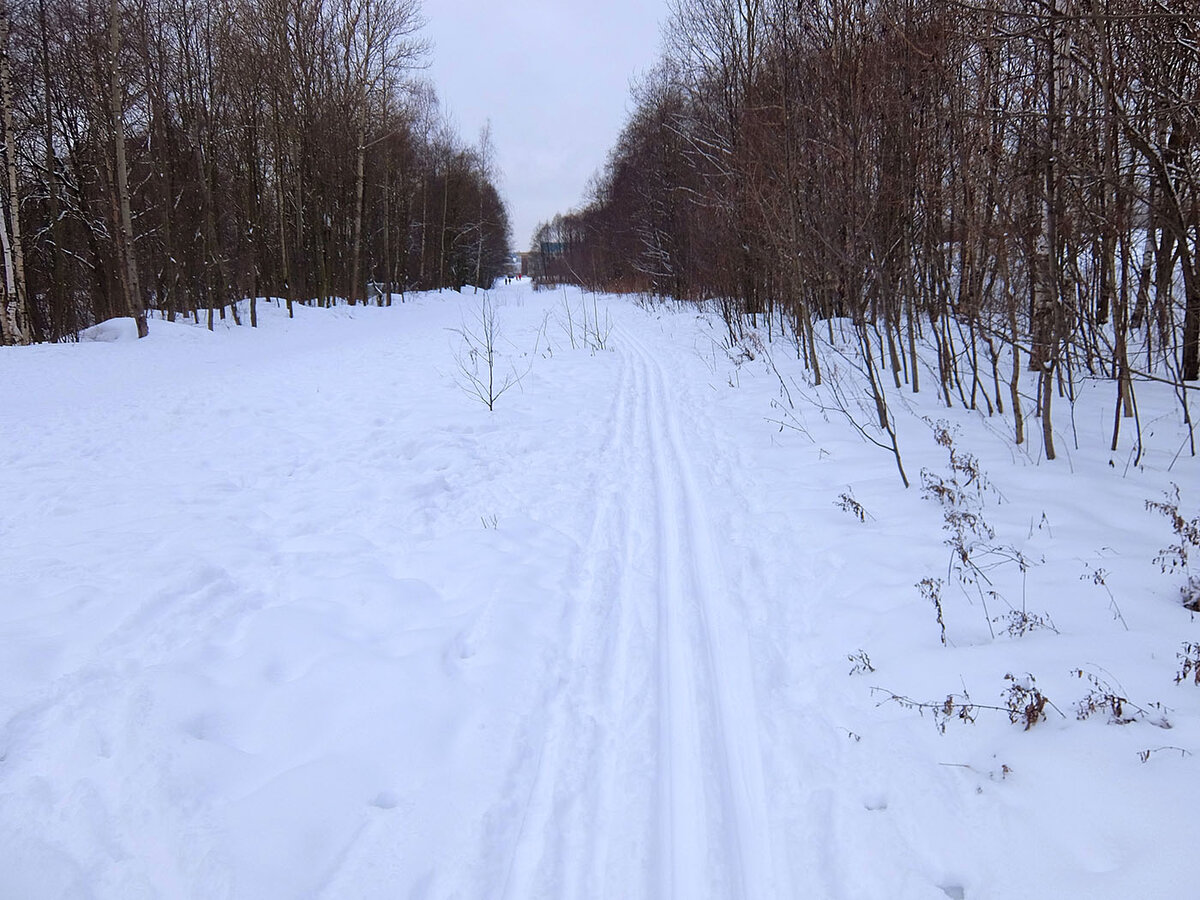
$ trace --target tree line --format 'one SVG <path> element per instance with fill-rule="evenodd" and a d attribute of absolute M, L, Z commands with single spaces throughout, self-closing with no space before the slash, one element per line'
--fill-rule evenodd
<path fill-rule="evenodd" d="M 870 370 L 887 368 L 918 388 L 917 339 L 937 344 L 939 392 L 971 406 L 1013 408 L 1018 442 L 1024 439 L 1018 370 L 1039 372 L 1036 403 L 1051 458 L 1050 404 L 1080 374 L 1114 379 L 1124 416 L 1134 412 L 1133 382 L 1141 376 L 1171 380 L 1187 412 L 1187 382 L 1200 378 L 1200 7 L 1186 0 L 674 0 L 660 62 L 634 91 L 634 108 L 584 207 L 541 225 L 535 243 L 555 246 L 545 276 L 599 288 L 720 302 L 733 337 L 746 321 L 788 326 L 819 382 L 814 327 L 838 317 L 855 323 Z M 1000 356 L 1011 370 L 1011 384 L 1001 384 Z"/>
<path fill-rule="evenodd" d="M 257 297 L 277 297 L 292 303 L 364 302 L 369 282 L 383 285 L 377 296 L 408 290 L 490 284 L 501 272 L 508 249 L 509 217 L 496 188 L 489 134 L 468 147 L 441 116 L 435 91 L 417 77 L 427 52 L 417 0 L 0 0 L 0 101 L 4 142 L 0 232 L 5 267 L 0 312 L 0 344 L 69 338 L 85 326 L 115 316 L 135 316 L 144 335 L 150 310 L 168 317 L 239 314 L 237 301 L 250 297 L 249 317 L 255 325 Z"/>

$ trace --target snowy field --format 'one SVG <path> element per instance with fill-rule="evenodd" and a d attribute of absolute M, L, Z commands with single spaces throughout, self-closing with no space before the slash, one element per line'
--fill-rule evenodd
<path fill-rule="evenodd" d="M 1111 454 L 1113 385 L 1082 382 L 1076 404 L 1056 401 L 1059 460 L 1040 460 L 1037 421 L 1025 448 L 1012 445 L 1010 419 L 941 406 L 929 370 L 917 395 L 888 388 L 910 490 L 903 490 L 891 454 L 864 441 L 832 403 L 839 384 L 859 419 L 857 375 L 828 353 L 825 386 L 813 388 L 786 340 L 728 347 L 722 322 L 685 307 L 640 308 L 632 300 L 530 290 L 523 282 L 490 293 L 499 333 L 496 378 L 520 376 L 488 412 L 462 370 L 483 361 L 457 330 L 477 327 L 482 295 L 422 295 L 387 309 L 284 310 L 261 304 L 258 330 L 151 321 L 150 338 L 0 350 L 0 898 L 880 898 L 1184 898 L 1200 884 L 1200 685 L 1178 683 L 1183 642 L 1200 640 L 1200 627 L 1178 601 L 1183 572 L 1163 573 L 1154 558 L 1177 539 L 1166 516 L 1145 507 L 1178 484 L 1184 518 L 1200 516 L 1200 480 L 1169 385 L 1138 386 L 1146 453 L 1133 465 L 1131 419 Z M 944 523 L 957 515 L 971 564 L 954 567 Z M 922 490 L 922 471 L 959 499 L 949 507 Z M 938 705 L 954 694 L 949 717 L 890 698 Z"/>

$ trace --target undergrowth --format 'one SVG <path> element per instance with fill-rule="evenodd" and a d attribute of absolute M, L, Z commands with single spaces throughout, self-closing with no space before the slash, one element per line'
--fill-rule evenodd
<path fill-rule="evenodd" d="M 1200 516 L 1188 520 L 1180 511 L 1180 493 L 1178 485 L 1172 483 L 1170 491 L 1164 492 L 1164 499 L 1160 501 L 1146 500 L 1146 510 L 1160 513 L 1169 520 L 1177 541 L 1159 550 L 1153 561 L 1164 574 L 1173 574 L 1178 570 L 1183 575 L 1184 581 L 1180 588 L 1180 598 L 1183 606 L 1192 612 L 1200 612 L 1200 577 L 1191 572 L 1189 564 L 1190 555 L 1200 551 Z"/>
<path fill-rule="evenodd" d="M 1153 702 L 1144 707 L 1128 699 L 1119 685 L 1115 686 L 1106 679 L 1095 673 L 1078 668 L 1071 671 L 1078 678 L 1086 680 L 1090 687 L 1086 695 L 1075 703 L 1077 720 L 1085 720 L 1098 713 L 1104 714 L 1109 724 L 1123 725 L 1142 720 L 1162 728 L 1171 727 L 1162 703 Z"/>
<path fill-rule="evenodd" d="M 1019 675 L 1009 672 L 1003 677 L 1006 685 L 1001 692 L 1002 705 L 981 703 L 974 700 L 964 685 L 962 691 L 948 693 L 942 700 L 922 701 L 878 687 L 872 688 L 872 693 L 885 695 L 881 703 L 895 703 L 906 709 L 916 710 L 921 716 L 930 713 L 939 732 L 944 734 L 947 724 L 955 720 L 972 725 L 981 711 L 1005 713 L 1010 723 L 1021 725 L 1025 732 L 1047 719 L 1048 709 L 1057 712 L 1063 719 L 1067 718 L 1038 685 L 1035 677 L 1030 673 Z M 1164 729 L 1172 728 L 1167 709 L 1160 701 L 1141 704 L 1131 701 L 1112 676 L 1104 677 L 1096 672 L 1077 667 L 1069 673 L 1088 683 L 1087 693 L 1073 704 L 1077 720 L 1086 720 L 1098 714 L 1103 715 L 1109 724 L 1120 725 L 1142 722 Z M 1185 674 L 1191 676 L 1200 660 L 1200 645 L 1192 645 L 1190 652 L 1192 661 Z"/>
<path fill-rule="evenodd" d="M 1182 650 L 1176 654 L 1181 664 L 1181 668 L 1175 679 L 1175 684 L 1181 684 L 1191 680 L 1193 684 L 1200 686 L 1200 642 L 1185 642 L 1182 646 Z"/>
<path fill-rule="evenodd" d="M 872 692 L 886 694 L 881 703 L 893 702 L 906 709 L 915 709 L 922 715 L 930 713 L 939 732 L 944 734 L 948 723 L 955 720 L 974 725 L 979 712 L 987 711 L 1007 714 L 1010 723 L 1022 725 L 1026 731 L 1045 719 L 1047 706 L 1064 715 L 1038 687 L 1032 673 L 1019 676 L 1009 673 L 1004 676 L 1007 686 L 1000 695 L 1004 705 L 980 703 L 972 699 L 965 686 L 961 693 L 948 693 L 941 701 L 921 701 L 880 688 L 873 688 Z"/>
<path fill-rule="evenodd" d="M 995 531 L 983 514 L 989 496 L 1001 502 L 1004 498 L 990 483 L 974 455 L 963 451 L 956 446 L 954 433 L 946 421 L 926 422 L 932 427 L 935 442 L 948 451 L 948 470 L 942 474 L 923 467 L 921 475 L 923 497 L 939 504 L 943 517 L 944 544 L 950 549 L 946 581 L 956 584 L 967 600 L 979 599 L 991 638 L 996 638 L 995 624 L 1002 624 L 1002 632 L 1015 639 L 1042 629 L 1058 632 L 1049 614 L 1027 610 L 1024 585 L 1031 561 L 1013 545 L 997 541 Z M 916 584 L 921 596 L 934 605 L 943 645 L 948 645 L 942 591 L 944 580 L 926 577 Z M 1016 567 L 1022 579 L 1022 598 L 1019 606 L 1011 602 L 992 580 L 991 574 L 998 569 Z M 988 604 L 1008 606 L 1008 611 L 992 616 Z"/>

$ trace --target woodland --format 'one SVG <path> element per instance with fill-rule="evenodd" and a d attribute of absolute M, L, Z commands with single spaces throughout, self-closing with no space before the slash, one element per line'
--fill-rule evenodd
<path fill-rule="evenodd" d="M 0 74 L 4 143 L 2 238 L 5 268 L 0 344 L 72 340 L 80 329 L 113 317 L 132 316 L 144 336 L 149 314 L 240 318 L 237 301 L 250 297 L 249 324 L 257 323 L 256 297 L 321 305 L 366 300 L 369 283 L 386 303 L 394 292 L 492 284 L 509 249 L 507 212 L 498 192 L 487 128 L 474 146 L 464 143 L 440 112 L 435 89 L 419 77 L 428 49 L 416 0 L 0 0 Z"/>
<path fill-rule="evenodd" d="M 882 378 L 920 388 L 917 346 L 927 338 L 938 347 L 937 388 L 947 404 L 1011 413 L 1017 444 L 1026 441 L 1026 417 L 1038 416 L 1046 455 L 1054 458 L 1051 406 L 1056 396 L 1070 398 L 1080 377 L 1112 379 L 1117 397 L 1113 447 L 1125 419 L 1136 419 L 1136 383 L 1159 378 L 1174 385 L 1189 427 L 1188 395 L 1200 374 L 1200 7 L 1185 0 L 674 0 L 660 61 L 634 90 L 633 111 L 583 207 L 540 225 L 534 244 L 556 249 L 543 261 L 547 280 L 719 303 L 733 341 L 747 325 L 787 330 L 818 384 L 822 376 L 817 348 L 821 325 L 848 318 L 855 327 L 860 361 L 873 387 L 882 429 L 888 421 Z M 1033 403 L 1017 391 L 1020 370 L 1040 373 Z"/>

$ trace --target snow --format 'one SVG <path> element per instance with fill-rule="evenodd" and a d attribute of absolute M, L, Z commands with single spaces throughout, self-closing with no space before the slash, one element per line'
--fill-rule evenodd
<path fill-rule="evenodd" d="M 78 337 L 80 341 L 96 341 L 105 342 L 134 341 L 138 340 L 136 320 L 131 317 L 120 317 L 107 320 L 80 331 Z"/>
<path fill-rule="evenodd" d="M 831 404 L 830 380 L 853 388 L 856 375 L 829 353 L 825 386 L 811 386 L 789 342 L 757 336 L 729 348 L 721 321 L 690 307 L 531 289 L 524 281 L 490 292 L 499 325 L 497 374 L 520 377 L 491 412 L 460 386 L 474 359 L 460 332 L 477 320 L 481 296 L 442 292 L 385 308 L 295 309 L 259 302 L 260 329 L 152 321 L 149 339 L 0 349 L 0 730 L 0 897 L 530 897 L 959 898 L 1188 896 L 1200 874 L 1192 830 L 1200 798 L 1200 687 L 1175 683 L 1181 645 L 1198 634 L 1177 596 L 1182 574 L 1160 572 L 1154 556 L 1175 540 L 1166 518 L 1144 508 L 1177 483 L 1185 517 L 1200 515 L 1200 484 L 1169 385 L 1138 386 L 1146 453 L 1132 464 L 1130 423 L 1111 454 L 1112 384 L 1082 381 L 1075 405 L 1057 401 L 1059 461 L 1041 460 L 1037 442 L 1015 448 L 1009 418 L 941 406 L 928 371 L 919 395 L 888 388 L 911 490 L 902 490 L 892 455 L 863 441 Z M 949 479 L 948 450 L 933 439 L 942 420 L 958 453 L 973 453 L 990 486 L 966 493 L 996 535 L 985 544 L 1024 555 L 1028 570 L 977 550 L 997 596 L 966 593 L 949 572 L 943 506 L 921 495 L 921 469 Z M 1075 714 L 1090 675 L 1147 712 L 1127 725 Z M 1002 710 L 1008 673 L 1048 696 L 1047 718 L 1025 730 Z M 888 702 L 891 694 L 930 704 L 966 692 L 976 705 L 973 724 Z M 1021 606 L 1054 624 L 1014 638 L 989 619 Z M 915 584 L 941 577 L 946 646 L 932 605 Z M 865 521 L 838 507 L 843 493 L 862 505 Z"/>

